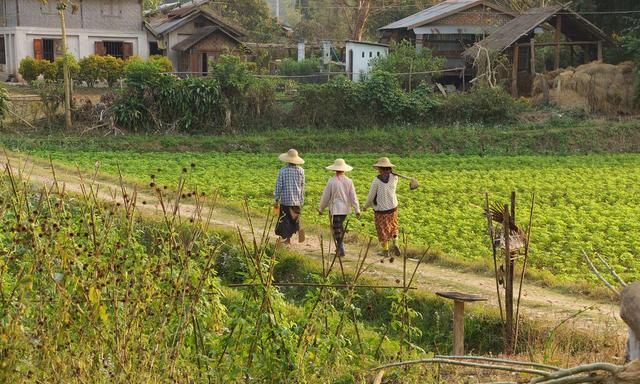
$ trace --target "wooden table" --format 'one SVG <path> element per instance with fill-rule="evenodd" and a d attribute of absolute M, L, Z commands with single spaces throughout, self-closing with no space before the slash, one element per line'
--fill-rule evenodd
<path fill-rule="evenodd" d="M 476 295 L 468 294 L 457 292 L 436 292 L 437 295 L 444 298 L 450 299 L 454 301 L 454 313 L 453 318 L 454 322 L 453 327 L 453 334 L 454 338 L 453 347 L 453 355 L 458 356 L 464 355 L 464 303 L 469 302 L 486 301 L 489 299 Z"/>

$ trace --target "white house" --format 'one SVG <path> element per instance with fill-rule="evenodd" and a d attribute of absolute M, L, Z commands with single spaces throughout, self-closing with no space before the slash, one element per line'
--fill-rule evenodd
<path fill-rule="evenodd" d="M 352 41 L 347 41 L 345 46 L 346 54 L 346 71 L 352 81 L 360 81 L 370 71 L 372 59 L 386 56 L 388 53 L 388 45 L 370 42 Z"/>
<path fill-rule="evenodd" d="M 149 54 L 149 46 L 143 16 L 143 0 L 83 0 L 76 2 L 77 7 L 73 13 L 70 8 L 66 13 L 67 36 L 69 52 L 79 58 L 93 54 L 110 55 L 121 58 L 126 58 L 132 55 L 138 55 L 146 58 Z M 50 0 L 46 6 L 39 0 L 0 0 L 0 78 L 11 76 L 18 77 L 17 71 L 21 60 L 28 56 L 40 59 L 53 60 L 62 53 L 60 20 L 56 8 L 56 0 Z"/>

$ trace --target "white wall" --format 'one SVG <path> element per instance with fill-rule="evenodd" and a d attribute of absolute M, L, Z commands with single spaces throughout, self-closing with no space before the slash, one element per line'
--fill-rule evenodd
<path fill-rule="evenodd" d="M 380 45 L 354 42 L 346 42 L 347 63 L 347 67 L 346 69 L 348 73 L 353 73 L 352 78 L 353 81 L 359 81 L 370 71 L 370 62 L 373 58 L 386 56 L 388 53 L 388 47 Z M 350 66 L 349 54 L 353 54 L 353 64 L 351 68 Z"/>
<path fill-rule="evenodd" d="M 70 29 L 66 32 L 69 52 L 79 59 L 94 54 L 96 41 L 109 40 L 128 42 L 133 43 L 133 54 L 145 58 L 149 57 L 149 46 L 146 32 L 122 32 L 106 30 L 76 29 Z M 17 75 L 17 71 L 20 61 L 26 57 L 34 55 L 33 46 L 34 39 L 57 39 L 61 37 L 60 30 L 56 28 L 14 27 L 10 28 L 0 28 L 0 35 L 5 35 L 5 45 L 7 62 L 6 66 L 0 66 L 0 75 L 6 76 L 10 74 Z M 15 38 L 11 38 L 12 34 Z"/>

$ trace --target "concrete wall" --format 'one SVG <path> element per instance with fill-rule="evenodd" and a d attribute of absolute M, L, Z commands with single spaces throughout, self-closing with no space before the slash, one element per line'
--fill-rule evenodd
<path fill-rule="evenodd" d="M 149 46 L 146 31 L 136 31 L 128 32 L 113 30 L 69 29 L 67 33 L 68 51 L 78 59 L 95 54 L 95 41 L 120 41 L 133 43 L 133 54 L 145 58 L 149 57 Z M 34 39 L 61 39 L 60 28 L 44 28 L 14 27 L 12 28 L 0 28 L 0 36 L 4 36 L 7 62 L 4 66 L 0 65 L 0 76 L 5 77 L 10 74 L 16 75 L 21 60 L 28 56 L 34 56 Z"/>
<path fill-rule="evenodd" d="M 95 41 L 119 41 L 133 43 L 133 55 L 148 57 L 149 45 L 143 21 L 141 0 L 82 0 L 76 13 L 66 12 L 66 18 L 68 49 L 78 59 L 95 53 Z M 5 77 L 10 74 L 16 75 L 20 61 L 28 56 L 34 56 L 34 39 L 61 39 L 59 16 L 56 9 L 56 0 L 50 0 L 48 5 L 44 5 L 38 0 L 0 0 L 0 10 L 4 5 L 4 18 L 0 18 L 0 35 L 4 37 L 7 63 L 0 66 L 0 76 Z"/>
<path fill-rule="evenodd" d="M 347 72 L 352 72 L 352 81 L 359 81 L 370 71 L 370 62 L 373 58 L 386 56 L 388 53 L 388 47 L 379 45 L 351 42 L 347 42 L 345 47 L 347 54 Z M 353 63 L 352 67 L 348 66 L 351 64 L 349 58 L 352 53 Z"/>
<path fill-rule="evenodd" d="M 143 31 L 142 3 L 140 0 L 82 0 L 77 11 L 74 15 L 69 9 L 66 13 L 66 23 L 68 28 L 83 29 L 104 29 L 124 31 Z M 7 8 L 6 26 L 54 28 L 60 26 L 60 22 L 56 7 L 56 0 L 49 1 L 47 5 L 43 5 L 39 0 L 19 0 L 16 4 L 15 0 L 5 0 Z"/>

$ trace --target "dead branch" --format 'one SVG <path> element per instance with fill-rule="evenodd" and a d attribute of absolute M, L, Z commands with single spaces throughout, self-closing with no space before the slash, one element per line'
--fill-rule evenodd
<path fill-rule="evenodd" d="M 605 285 L 608 288 L 614 293 L 618 296 L 620 295 L 620 292 L 613 287 L 600 273 L 593 263 L 584 250 L 582 250 L 583 257 L 585 258 L 591 270 Z"/>
<path fill-rule="evenodd" d="M 596 254 L 596 255 L 609 271 L 623 287 L 627 287 L 627 284 L 615 271 L 607 262 L 604 258 L 597 253 Z"/>

